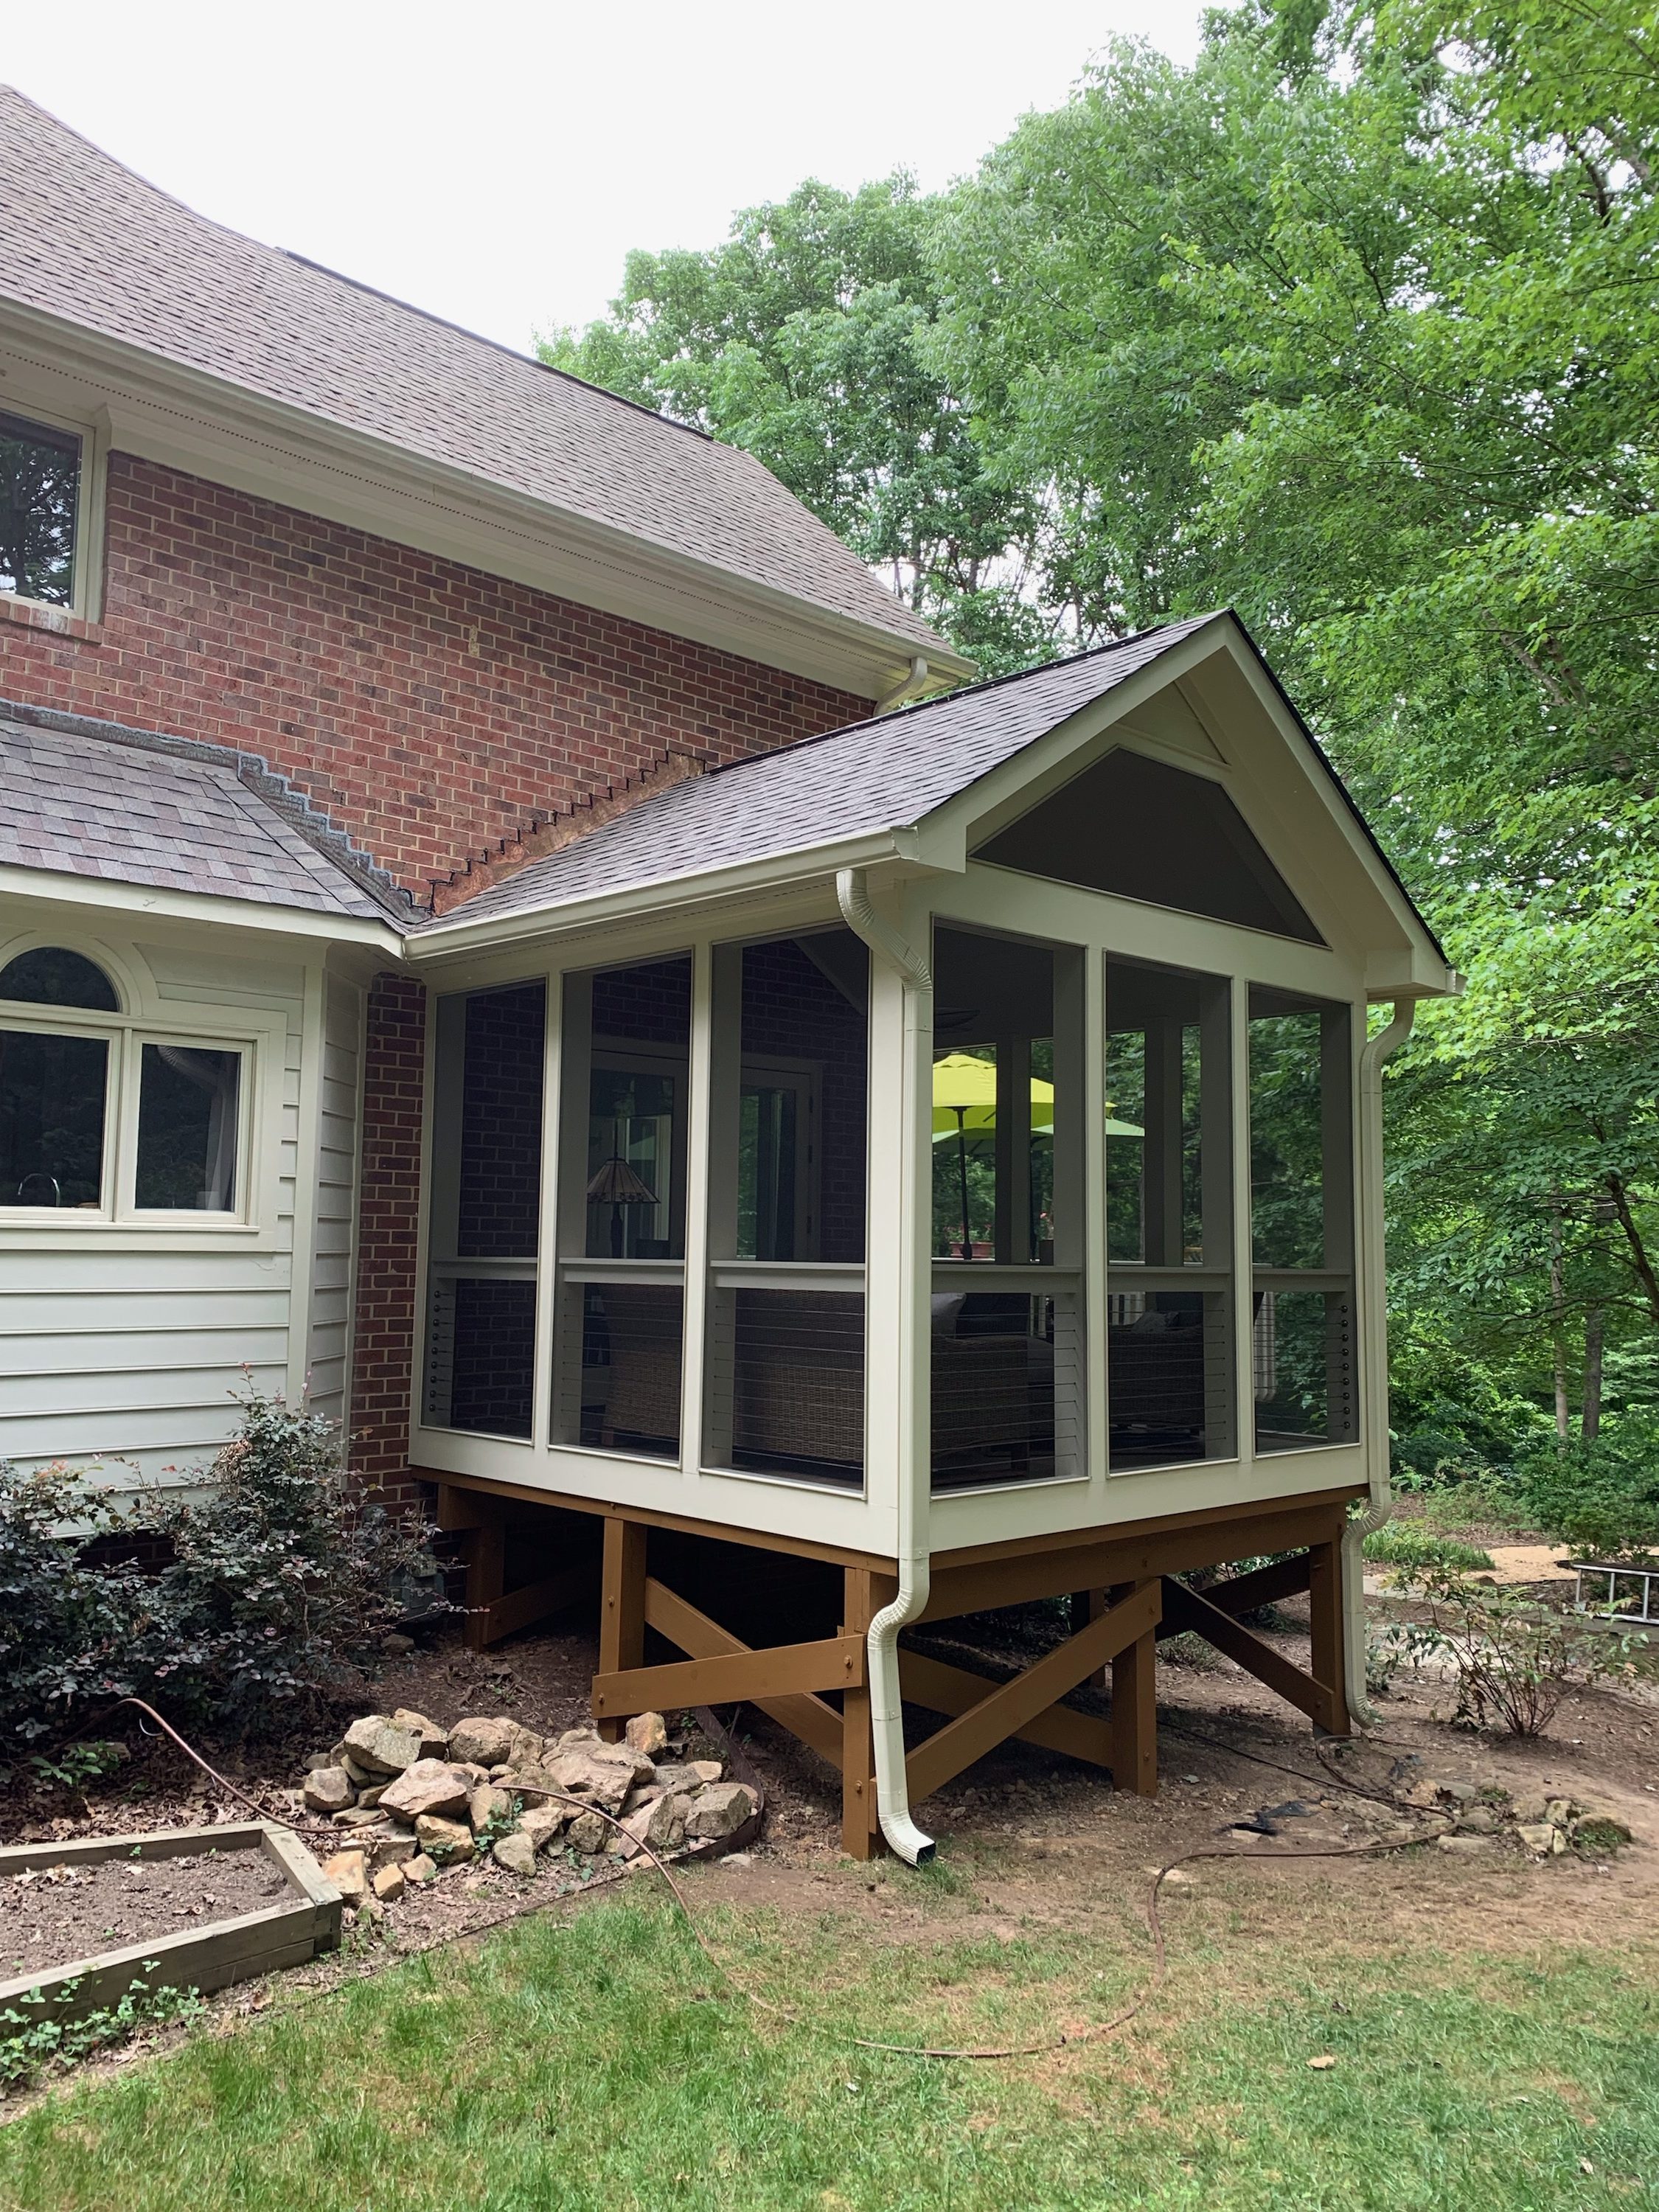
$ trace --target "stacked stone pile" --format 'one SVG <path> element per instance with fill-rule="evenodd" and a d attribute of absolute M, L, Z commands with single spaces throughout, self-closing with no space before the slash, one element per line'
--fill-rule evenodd
<path fill-rule="evenodd" d="M 673 1758 L 663 1717 L 648 1712 L 629 1722 L 623 1741 L 607 1743 L 590 1727 L 544 1738 L 508 1717 L 468 1717 L 447 1728 L 408 1709 L 356 1719 L 331 1750 L 313 1755 L 300 1796 L 307 1810 L 342 1829 L 342 1847 L 322 1869 L 353 1908 L 372 1913 L 450 1867 L 480 1860 L 528 1878 L 550 1848 L 641 1861 L 645 1846 L 659 1856 L 735 1834 L 758 1809 L 755 1791 L 726 1778 L 720 1760 Z"/>

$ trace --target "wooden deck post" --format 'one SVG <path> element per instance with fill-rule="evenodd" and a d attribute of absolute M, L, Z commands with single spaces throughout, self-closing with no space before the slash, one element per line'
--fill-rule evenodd
<path fill-rule="evenodd" d="M 611 1674 L 639 1668 L 643 1664 L 647 1563 L 647 1529 L 644 1525 L 607 1516 L 604 1528 L 599 1649 L 599 1674 Z M 619 1741 L 625 1727 L 624 1717 L 599 1719 L 599 1734 L 608 1741 Z"/>
<path fill-rule="evenodd" d="M 1104 1590 L 1094 1589 L 1073 1592 L 1071 1598 L 1071 1626 L 1074 1634 L 1101 1616 L 1105 1609 L 1106 1595 Z M 1107 1669 L 1103 1667 L 1087 1678 L 1088 1686 L 1103 1690 L 1107 1685 Z"/>
<path fill-rule="evenodd" d="M 489 1608 L 502 1596 L 505 1585 L 506 1516 L 500 1501 L 485 1499 L 476 1501 L 479 1508 L 477 1521 L 467 1537 L 465 1639 L 469 1650 L 483 1650 L 489 1639 Z"/>
<path fill-rule="evenodd" d="M 1157 1791 L 1156 1626 L 1125 1648 L 1111 1662 L 1112 1771 L 1115 1790 L 1150 1796 Z M 1115 1606 L 1147 1587 L 1145 1578 L 1114 1587 L 1110 1595 Z"/>
<path fill-rule="evenodd" d="M 1316 1725 L 1332 1735 L 1346 1737 L 1352 1732 L 1346 1702 L 1340 1539 L 1311 1544 L 1308 1555 L 1311 1644 L 1310 1672 L 1323 1696 L 1320 1701 L 1322 1710 L 1315 1715 Z"/>
<path fill-rule="evenodd" d="M 841 1759 L 842 1814 L 842 1847 L 844 1854 L 860 1862 L 868 1859 L 877 1847 L 878 1825 L 869 1686 L 866 1683 L 842 1692 Z M 876 1613 L 896 1591 L 896 1579 L 864 1569 L 845 1568 L 842 1635 L 865 1635 Z"/>

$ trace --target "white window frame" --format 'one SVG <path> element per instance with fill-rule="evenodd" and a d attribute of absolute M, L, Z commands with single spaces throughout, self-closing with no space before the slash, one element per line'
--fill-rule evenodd
<path fill-rule="evenodd" d="M 0 589 L 0 605 L 38 609 L 50 620 L 68 617 L 95 623 L 101 619 L 104 571 L 103 541 L 109 439 L 101 422 L 93 417 L 69 413 L 33 398 L 26 383 L 13 391 L 9 379 L 0 386 L 0 414 L 76 437 L 80 446 L 70 598 L 68 605 Z"/>
<path fill-rule="evenodd" d="M 88 1236 L 143 1249 L 230 1237 L 263 1245 L 276 1241 L 280 1188 L 279 1146 L 288 1024 L 283 1013 L 161 1000 L 135 957 L 68 933 L 36 930 L 0 944 L 0 970 L 26 951 L 52 946 L 76 952 L 100 968 L 122 1004 L 118 1012 L 0 998 L 0 1030 L 37 1034 L 100 1037 L 108 1042 L 100 1200 L 95 1208 L 0 1205 L 0 1249 L 78 1246 Z M 234 1206 L 227 1211 L 139 1208 L 136 1191 L 143 1046 L 148 1042 L 236 1053 L 240 1058 Z"/>

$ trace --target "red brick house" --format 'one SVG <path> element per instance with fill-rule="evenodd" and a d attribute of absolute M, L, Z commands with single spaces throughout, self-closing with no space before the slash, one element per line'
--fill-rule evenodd
<path fill-rule="evenodd" d="M 1291 1551 L 1316 1602 L 1315 1674 L 1293 1696 L 1334 1729 L 1360 1686 L 1343 1605 L 1357 1590 L 1349 1510 L 1387 1510 L 1376 1072 L 1417 997 L 1452 988 L 1442 955 L 1314 743 L 1231 615 L 1179 623 L 1013 680 L 953 690 L 974 672 L 750 457 L 192 214 L 13 94 L 0 92 L 0 1454 L 189 1482 L 230 1430 L 243 1371 L 344 1420 L 359 1467 L 391 1490 L 435 1482 L 446 1524 L 470 1533 L 477 1632 L 499 1636 L 568 1596 L 586 1569 L 514 1565 L 514 1526 L 602 1523 L 605 1629 L 594 1703 L 607 1724 L 645 1702 L 752 1697 L 842 1766 L 849 1847 L 923 1848 L 906 1803 L 1015 1730 L 1151 1786 L 1151 1665 L 1163 1608 L 1253 1662 L 1224 1601 L 1195 1621 L 1174 1568 Z M 1006 1693 L 908 1656 L 903 1693 L 956 1718 L 906 1765 L 897 1728 L 901 1625 L 1018 1595 L 1079 1592 L 1079 1633 L 1047 1675 Z M 731 1541 L 828 1574 L 823 1635 L 755 1653 L 646 1571 L 647 1530 Z M 1054 1701 L 1109 1661 L 1120 1688 L 1108 1733 Z M 646 1668 L 647 1626 L 691 1658 Z"/>

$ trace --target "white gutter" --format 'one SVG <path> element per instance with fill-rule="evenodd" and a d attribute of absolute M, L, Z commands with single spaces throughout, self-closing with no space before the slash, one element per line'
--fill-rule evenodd
<path fill-rule="evenodd" d="M 1365 1693 L 1366 1626 L 1364 1599 L 1362 1547 L 1366 1536 L 1386 1523 L 1392 1511 L 1389 1460 L 1386 1263 L 1384 1229 L 1382 1080 L 1383 1065 L 1412 1030 L 1416 1001 L 1396 1002 L 1391 1021 L 1363 1047 L 1359 1067 L 1359 1164 L 1365 1322 L 1361 1348 L 1364 1377 L 1364 1429 L 1370 1496 L 1365 1510 L 1346 1526 L 1342 1547 L 1346 1703 L 1354 1717 L 1374 1723 L 1379 1717 Z"/>
<path fill-rule="evenodd" d="M 882 1833 L 896 1855 L 915 1866 L 934 1856 L 935 1844 L 915 1825 L 908 1807 L 897 1644 L 898 1630 L 921 1615 L 930 1593 L 931 1468 L 927 1454 L 913 1449 L 916 1358 L 907 1331 L 900 1332 L 910 1354 L 903 1360 L 899 1392 L 899 1480 L 896 1541 L 898 1589 L 895 1600 L 878 1612 L 868 1627 L 867 1647 L 878 1815 Z M 931 1048 L 933 1026 L 932 975 L 928 963 L 873 910 L 864 870 L 848 868 L 836 873 L 837 900 L 844 921 L 878 958 L 898 975 L 902 987 L 904 1044 L 900 1138 L 904 1185 L 915 1177 L 922 1105 L 915 1077 L 923 1041 Z M 915 1237 L 908 1218 L 901 1222 L 900 1298 L 915 1308 Z"/>

